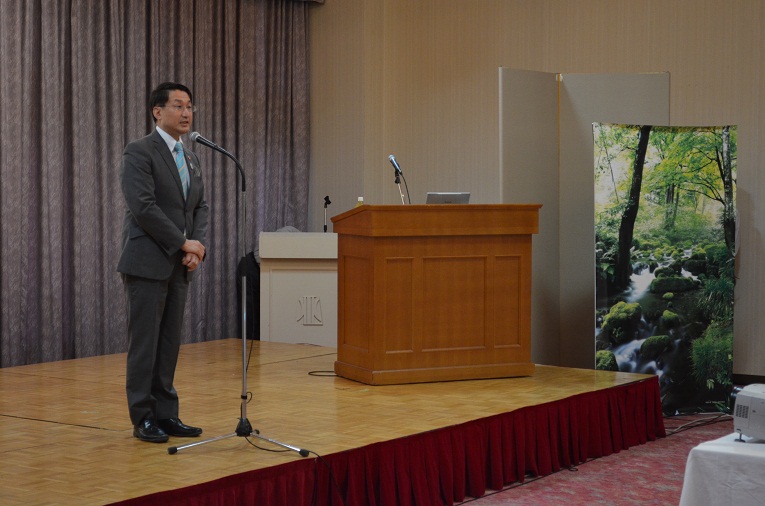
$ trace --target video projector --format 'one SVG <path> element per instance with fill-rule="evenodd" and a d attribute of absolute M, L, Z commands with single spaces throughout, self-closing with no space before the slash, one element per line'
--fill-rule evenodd
<path fill-rule="evenodd" d="M 765 384 L 752 384 L 741 389 L 737 394 L 734 411 L 734 429 L 740 436 L 744 435 L 758 439 L 765 439 Z"/>

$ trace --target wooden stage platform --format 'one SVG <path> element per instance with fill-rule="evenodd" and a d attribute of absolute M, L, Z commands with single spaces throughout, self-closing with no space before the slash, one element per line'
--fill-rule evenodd
<path fill-rule="evenodd" d="M 331 375 L 337 351 L 333 348 L 254 341 L 248 374 L 248 389 L 252 394 L 246 415 L 262 436 L 312 451 L 306 459 L 293 452 L 270 452 L 254 447 L 243 437 L 233 437 L 169 454 L 166 449 L 198 440 L 172 437 L 167 444 L 143 443 L 134 438 L 125 403 L 125 354 L 0 369 L 0 505 L 62 504 L 235 504 L 209 499 L 229 487 L 228 497 L 249 497 L 253 504 L 423 504 L 428 491 L 416 485 L 416 464 L 405 472 L 401 446 L 389 458 L 383 456 L 388 442 L 418 443 L 424 437 L 447 437 L 450 444 L 437 446 L 438 469 L 424 460 L 428 481 L 439 480 L 442 497 L 433 499 L 432 504 L 450 503 L 500 481 L 521 480 L 526 473 L 539 474 L 664 436 L 656 377 L 643 375 L 539 366 L 532 377 L 382 386 L 370 386 Z M 182 346 L 176 383 L 181 400 L 181 420 L 204 428 L 201 440 L 233 433 L 240 415 L 241 371 L 241 340 L 231 339 Z M 485 463 L 471 464 L 470 448 L 492 446 L 469 434 L 484 434 L 502 447 L 498 457 L 505 465 L 499 477 Z M 539 451 L 542 429 L 552 434 L 552 461 L 513 455 L 525 442 Z M 489 483 L 461 485 L 459 475 L 471 474 L 471 465 L 492 476 L 473 479 Z M 542 428 L 531 427 L 534 407 L 547 406 Z M 467 453 L 467 463 L 450 461 L 444 446 Z M 359 461 L 364 463 L 364 485 L 352 477 Z M 288 478 L 268 486 L 261 485 L 283 471 Z M 256 445 L 273 450 L 282 448 L 254 439 Z M 526 413 L 525 418 L 508 419 L 508 413 Z M 420 492 L 406 492 L 401 480 Z M 516 440 L 502 443 L 512 431 Z M 260 488 L 248 485 L 248 481 L 261 483 Z M 510 470 L 513 458 L 519 469 Z M 473 432 L 456 432 L 462 426 Z M 384 463 L 372 462 L 377 454 Z"/>

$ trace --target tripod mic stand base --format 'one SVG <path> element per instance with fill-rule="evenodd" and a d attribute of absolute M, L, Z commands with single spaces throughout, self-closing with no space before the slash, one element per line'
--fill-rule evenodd
<path fill-rule="evenodd" d="M 234 437 L 238 435 L 237 433 L 233 433 L 224 435 L 205 440 L 192 443 L 180 446 L 168 448 L 168 453 L 172 455 L 184 449 L 205 444 L 224 439 Z"/>
<path fill-rule="evenodd" d="M 258 430 L 253 431 L 253 430 L 249 421 L 247 418 L 240 418 L 236 430 L 236 435 L 242 437 L 246 437 L 253 433 L 258 433 Z"/>
<path fill-rule="evenodd" d="M 240 418 L 235 432 L 196 442 L 180 446 L 168 448 L 168 454 L 172 455 L 184 449 L 193 447 L 233 437 L 253 437 L 276 445 L 295 452 L 302 457 L 307 457 L 311 453 L 307 450 L 295 447 L 260 435 L 260 432 L 256 429 L 253 430 L 249 421 L 247 418 Z"/>
<path fill-rule="evenodd" d="M 253 430 L 249 421 L 247 418 L 240 418 L 235 432 L 233 433 L 220 436 L 180 446 L 168 448 L 168 453 L 172 455 L 184 449 L 216 441 L 233 437 L 247 437 L 260 432 L 257 429 Z"/>

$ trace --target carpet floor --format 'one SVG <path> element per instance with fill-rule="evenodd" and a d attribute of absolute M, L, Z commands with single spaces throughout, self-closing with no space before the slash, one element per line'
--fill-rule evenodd
<path fill-rule="evenodd" d="M 513 505 L 519 506 L 556 505 L 575 506 L 579 505 L 642 506 L 678 505 L 681 496 L 686 460 L 691 449 L 701 443 L 722 437 L 733 432 L 733 422 L 730 416 L 705 415 L 679 416 L 664 418 L 668 436 L 606 457 L 591 460 L 571 469 L 565 469 L 551 475 L 539 478 L 528 478 L 524 484 L 514 484 L 500 491 L 490 492 L 480 498 L 466 500 L 462 504 L 477 506 Z"/>

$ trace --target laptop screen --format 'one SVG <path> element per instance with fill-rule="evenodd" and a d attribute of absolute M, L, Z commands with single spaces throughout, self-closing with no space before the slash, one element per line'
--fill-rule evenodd
<path fill-rule="evenodd" d="M 470 192 L 427 192 L 426 197 L 426 204 L 468 204 L 470 196 Z"/>

